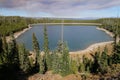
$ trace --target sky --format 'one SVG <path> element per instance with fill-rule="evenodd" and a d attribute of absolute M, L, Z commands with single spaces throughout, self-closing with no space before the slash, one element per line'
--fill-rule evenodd
<path fill-rule="evenodd" d="M 119 16 L 120 10 L 120 0 L 0 0 L 0 15 L 11 16 L 17 16 L 34 17 L 49 17 L 66 18 L 94 18 L 111 17 L 115 17 Z"/>

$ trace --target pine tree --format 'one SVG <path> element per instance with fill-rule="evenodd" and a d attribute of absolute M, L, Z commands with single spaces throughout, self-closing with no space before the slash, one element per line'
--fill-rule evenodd
<path fill-rule="evenodd" d="M 70 71 L 71 73 L 76 74 L 78 70 L 77 63 L 75 60 L 71 60 L 70 65 Z"/>
<path fill-rule="evenodd" d="M 29 72 L 31 68 L 29 59 L 28 55 L 29 57 L 29 52 L 26 50 L 24 45 L 23 44 L 19 44 L 19 61 L 20 69 L 26 73 L 28 73 Z"/>
<path fill-rule="evenodd" d="M 2 37 L 2 43 L 3 41 L 2 45 L 3 44 L 2 46 L 4 54 L 7 56 L 8 50 L 8 44 L 7 44 L 5 36 Z"/>
<path fill-rule="evenodd" d="M 60 73 L 61 69 L 60 66 L 61 58 L 59 57 L 61 57 L 58 53 L 57 51 L 54 51 L 52 55 L 53 60 L 52 61 L 52 67 L 53 73 Z"/>
<path fill-rule="evenodd" d="M 48 54 L 49 52 L 49 44 L 47 31 L 46 24 L 44 27 L 44 45 L 43 46 L 45 54 Z"/>
<path fill-rule="evenodd" d="M 103 74 L 107 72 L 108 60 L 107 49 L 105 47 L 105 49 L 102 53 L 100 57 L 100 62 L 99 63 L 100 67 L 99 68 L 99 72 L 101 72 Z"/>
<path fill-rule="evenodd" d="M 4 37 L 3 35 L 1 44 L 2 50 L 0 55 L 2 64 L 5 64 L 9 62 L 8 57 L 8 45 L 6 41 L 5 36 Z"/>
<path fill-rule="evenodd" d="M 18 50 L 15 38 L 14 37 L 12 33 L 11 35 L 11 39 L 8 45 L 8 55 L 9 59 L 8 57 L 10 63 L 12 63 L 18 65 L 19 62 L 17 61 L 19 61 L 18 56 Z"/>
<path fill-rule="evenodd" d="M 99 71 L 100 63 L 99 65 L 100 61 L 100 52 L 96 52 L 94 56 L 92 53 L 91 56 L 92 56 L 94 60 L 92 65 L 91 72 L 96 73 L 100 72 Z"/>
<path fill-rule="evenodd" d="M 112 56 L 112 63 L 116 64 L 119 63 L 120 63 L 120 43 L 114 46 L 114 54 Z"/>
<path fill-rule="evenodd" d="M 46 24 L 44 27 L 44 43 L 43 47 L 45 55 L 45 60 L 46 66 L 45 64 L 46 70 L 50 70 L 51 68 L 50 64 L 51 65 L 50 57 L 49 48 L 49 44 L 47 31 Z"/>
<path fill-rule="evenodd" d="M 62 58 L 63 62 L 63 71 L 65 71 L 65 74 L 69 74 L 70 69 L 69 64 L 69 51 L 67 45 L 66 47 L 66 43 L 64 46 Z"/>
<path fill-rule="evenodd" d="M 87 72 L 90 72 L 91 60 L 89 60 L 89 59 L 84 56 L 86 55 L 83 55 L 83 64 L 85 68 L 86 73 Z"/>
<path fill-rule="evenodd" d="M 2 64 L 3 60 L 2 59 L 3 51 L 2 44 L 3 46 L 2 41 L 2 37 L 0 35 L 0 64 Z"/>
<path fill-rule="evenodd" d="M 43 74 L 46 72 L 45 69 L 45 57 L 43 55 L 39 55 L 40 59 L 39 57 L 39 71 L 42 75 Z"/>
<path fill-rule="evenodd" d="M 38 41 L 34 33 L 33 34 L 32 39 L 33 49 L 36 55 L 36 64 L 38 65 L 39 64 L 38 61 L 39 59 L 40 49 Z"/>
<path fill-rule="evenodd" d="M 2 46 L 2 37 L 0 35 L 0 53 L 3 51 Z"/>
<path fill-rule="evenodd" d="M 70 61 L 69 56 L 69 50 L 66 44 L 64 43 L 62 43 L 62 45 L 60 43 L 60 48 L 62 46 L 62 48 L 60 52 L 62 52 L 61 55 L 61 60 L 60 64 L 61 74 L 64 76 L 70 74 L 70 64 L 69 59 Z"/>

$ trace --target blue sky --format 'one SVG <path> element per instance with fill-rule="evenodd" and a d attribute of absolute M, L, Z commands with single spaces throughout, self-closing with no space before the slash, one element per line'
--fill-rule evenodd
<path fill-rule="evenodd" d="M 118 12 L 119 14 L 120 12 L 120 0 L 0 0 L 0 15 L 13 16 L 18 16 L 35 17 L 50 17 L 67 18 L 94 18 L 111 17 L 116 17 Z"/>

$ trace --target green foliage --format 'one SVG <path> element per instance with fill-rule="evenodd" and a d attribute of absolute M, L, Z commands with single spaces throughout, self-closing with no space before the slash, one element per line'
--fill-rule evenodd
<path fill-rule="evenodd" d="M 101 71 L 101 74 L 107 73 L 108 61 L 107 49 L 105 47 L 105 49 L 102 53 L 100 57 L 99 66 L 100 64 L 99 71 L 100 73 Z"/>
<path fill-rule="evenodd" d="M 97 53 L 94 55 L 92 55 L 94 59 L 94 61 L 91 68 L 93 70 L 91 72 L 95 73 L 99 73 L 103 74 L 107 73 L 107 68 L 109 64 L 108 61 L 109 63 L 109 59 L 107 53 L 107 49 L 105 48 L 103 52 L 102 51 L 101 56 L 99 52 L 95 52 Z"/>
<path fill-rule="evenodd" d="M 57 51 L 54 51 L 52 55 L 53 60 L 52 61 L 52 67 L 53 73 L 59 73 L 60 71 L 60 65 L 59 67 L 61 59 L 59 53 L 58 55 Z"/>
<path fill-rule="evenodd" d="M 8 52 L 10 59 L 9 61 L 14 63 L 14 64 L 18 64 L 18 60 L 19 62 L 18 57 L 18 50 L 16 41 L 12 33 L 11 35 L 11 40 L 8 45 Z M 13 61 L 11 61 L 11 60 L 12 60 Z"/>
<path fill-rule="evenodd" d="M 44 43 L 43 47 L 45 55 L 45 60 L 46 66 L 46 70 L 50 70 L 51 68 L 51 59 L 49 51 L 49 44 L 47 31 L 46 24 L 44 27 Z"/>
<path fill-rule="evenodd" d="M 114 33 L 115 34 L 114 37 L 115 44 L 119 43 L 120 41 L 118 39 L 120 36 L 120 18 L 101 18 L 103 19 L 99 19 L 99 22 L 103 24 L 99 27 L 101 27 L 109 31 Z"/>
<path fill-rule="evenodd" d="M 33 49 L 36 55 L 36 64 L 40 64 L 37 62 L 39 60 L 40 50 L 39 44 L 37 39 L 34 33 L 33 34 L 32 39 Z"/>
<path fill-rule="evenodd" d="M 70 65 L 70 69 L 71 73 L 76 74 L 78 71 L 77 62 L 75 60 L 71 60 Z"/>
<path fill-rule="evenodd" d="M 47 31 L 46 24 L 44 27 L 44 45 L 43 46 L 45 54 L 48 54 L 49 52 L 49 44 Z"/>
<path fill-rule="evenodd" d="M 58 45 L 56 52 L 53 54 L 55 59 L 53 61 L 53 66 L 54 70 L 53 68 L 54 72 L 56 72 L 62 75 L 63 76 L 70 74 L 70 73 L 74 71 L 71 71 L 70 62 L 69 55 L 69 51 L 67 45 L 64 43 L 59 42 Z M 60 49 L 61 49 L 61 50 L 60 51 Z"/>
<path fill-rule="evenodd" d="M 2 37 L 0 35 L 0 53 L 3 51 L 2 46 Z"/>
<path fill-rule="evenodd" d="M 80 63 L 79 66 L 79 72 L 83 72 L 81 73 L 85 72 L 85 65 L 82 63 Z"/>
<path fill-rule="evenodd" d="M 116 64 L 119 63 L 120 63 L 120 43 L 114 46 L 114 52 L 112 56 L 112 63 Z"/>
<path fill-rule="evenodd" d="M 67 46 L 64 42 L 63 44 L 63 48 L 62 59 L 61 57 L 62 61 L 61 68 L 61 72 L 63 76 L 66 75 L 70 74 L 70 66 L 69 59 L 70 61 L 69 56 L 69 51 Z"/>
<path fill-rule="evenodd" d="M 19 44 L 19 61 L 20 69 L 24 71 L 26 73 L 30 72 L 31 67 L 30 64 L 29 58 L 28 55 L 29 57 L 29 52 L 26 50 L 24 45 L 23 44 Z"/>
<path fill-rule="evenodd" d="M 46 66 L 45 63 L 45 57 L 41 55 L 38 57 L 40 57 L 39 60 L 39 71 L 42 75 L 43 74 L 46 72 L 45 67 Z"/>
<path fill-rule="evenodd" d="M 7 45 L 5 37 L 6 36 L 2 37 L 2 42 L 1 47 L 2 45 L 2 50 L 0 54 L 0 60 L 1 64 L 9 63 L 8 62 L 8 43 Z"/>
<path fill-rule="evenodd" d="M 35 62 L 33 58 L 31 57 L 29 57 L 30 64 L 31 68 L 34 68 L 35 66 L 34 62 Z"/>
<path fill-rule="evenodd" d="M 92 65 L 91 72 L 96 73 L 100 72 L 99 71 L 100 63 L 99 65 L 100 59 L 100 53 L 98 52 L 96 52 L 95 55 L 91 54 L 91 56 L 92 56 L 94 60 Z"/>
<path fill-rule="evenodd" d="M 69 54 L 69 50 L 66 44 L 62 42 L 59 42 L 58 45 L 57 49 L 53 52 L 50 52 L 49 49 L 49 44 L 47 31 L 46 24 L 44 27 L 44 42 L 43 49 L 45 54 L 38 54 L 40 53 L 40 49 L 39 44 L 36 37 L 34 33 L 33 34 L 32 38 L 33 42 L 33 49 L 36 54 L 36 62 L 38 66 L 39 70 L 40 73 L 44 74 L 46 71 L 51 70 L 54 72 L 52 73 L 58 73 L 62 75 L 63 76 L 65 76 L 72 73 L 77 73 L 77 71 L 84 73 L 84 72 L 88 72 L 99 73 L 103 74 L 107 72 L 107 67 L 113 63 L 118 64 L 116 63 L 120 63 L 120 44 L 115 44 L 114 49 L 114 53 L 112 56 L 108 56 L 107 54 L 107 50 L 105 49 L 100 56 L 100 52 L 96 52 L 95 55 L 93 55 L 91 54 L 94 59 L 94 61 L 93 62 L 84 56 L 83 57 L 83 62 L 78 65 L 76 61 L 72 60 L 70 60 Z M 24 45 L 22 44 L 21 43 L 18 47 L 12 34 L 11 36 L 11 40 L 8 44 L 6 41 L 5 36 L 3 36 L 1 39 L 1 35 L 8 35 L 12 32 L 15 33 L 13 32 L 19 31 L 27 27 L 28 24 L 37 23 L 41 22 L 42 23 L 48 22 L 51 23 L 60 23 L 63 21 L 60 19 L 52 19 L 50 20 L 45 18 L 41 19 L 26 18 L 15 16 L 14 17 L 12 16 L 4 17 L 6 16 L 0 16 L 1 20 L 0 21 L 0 69 L 2 69 L 2 67 L 1 65 L 7 66 L 7 68 L 15 68 L 12 66 L 20 64 L 19 65 L 20 69 L 26 73 L 27 73 L 34 69 L 33 59 L 28 57 L 29 56 L 29 52 L 26 50 Z M 102 26 L 100 26 L 114 33 L 115 35 L 115 42 L 118 36 L 119 38 L 120 34 L 120 19 L 118 19 L 114 18 L 116 19 L 107 19 L 89 20 L 67 20 L 67 18 L 64 22 L 68 23 L 75 22 L 75 23 L 86 22 L 102 23 Z M 109 20 L 109 22 L 107 21 Z"/>
<path fill-rule="evenodd" d="M 1 61 L 4 65 L 6 63 L 7 64 L 11 64 L 18 65 L 18 61 L 19 63 L 18 58 L 18 54 L 17 45 L 15 40 L 13 36 L 11 36 L 11 40 L 8 44 L 6 41 L 5 37 L 2 38 L 2 50 L 3 50 L 1 54 Z"/>

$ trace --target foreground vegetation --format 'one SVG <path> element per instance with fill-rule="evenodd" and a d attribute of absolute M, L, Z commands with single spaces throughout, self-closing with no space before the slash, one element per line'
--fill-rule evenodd
<path fill-rule="evenodd" d="M 44 74 L 48 71 L 52 71 L 53 74 L 59 74 L 63 76 L 65 76 L 71 74 L 77 74 L 79 73 L 83 79 L 83 80 L 87 79 L 88 75 L 89 74 L 93 74 L 105 76 L 104 75 L 108 73 L 111 79 L 115 78 L 116 79 L 120 79 L 118 73 L 119 75 L 120 53 L 120 42 L 118 42 L 113 44 L 114 46 L 113 54 L 112 55 L 108 55 L 107 53 L 107 49 L 105 48 L 103 52 L 99 53 L 101 52 L 99 51 L 94 54 L 90 54 L 93 58 L 93 60 L 88 59 L 86 56 L 83 56 L 82 61 L 79 59 L 76 61 L 69 57 L 69 49 L 66 43 L 64 42 L 58 42 L 58 46 L 57 46 L 56 50 L 52 51 L 49 50 L 49 41 L 47 33 L 47 26 L 44 26 L 44 38 L 43 53 L 40 49 L 40 45 L 41 46 L 36 37 L 34 33 L 33 34 L 32 41 L 33 39 L 33 52 L 31 55 L 30 52 L 25 48 L 24 44 L 17 44 L 10 29 L 11 37 L 11 39 L 9 43 L 7 43 L 4 35 L 0 35 L 0 79 L 3 80 L 23 80 L 23 76 L 28 76 L 37 73 Z M 119 35 L 119 30 L 118 26 L 112 26 L 116 31 L 117 35 Z M 107 25 L 103 23 L 104 24 L 100 27 L 106 28 Z M 116 36 L 115 38 L 115 43 L 116 41 Z M 7 24 L 4 23 L 6 26 Z M 111 31 L 114 32 L 114 31 L 115 30 Z M 103 79 L 105 78 L 103 77 L 102 77 Z M 3 25 L 3 23 L 1 24 Z M 5 27 L 4 29 L 6 29 Z M 11 24 L 12 26 L 12 23 Z M 17 26 L 17 23 L 16 24 Z M 33 56 L 34 55 L 36 56 Z"/>

